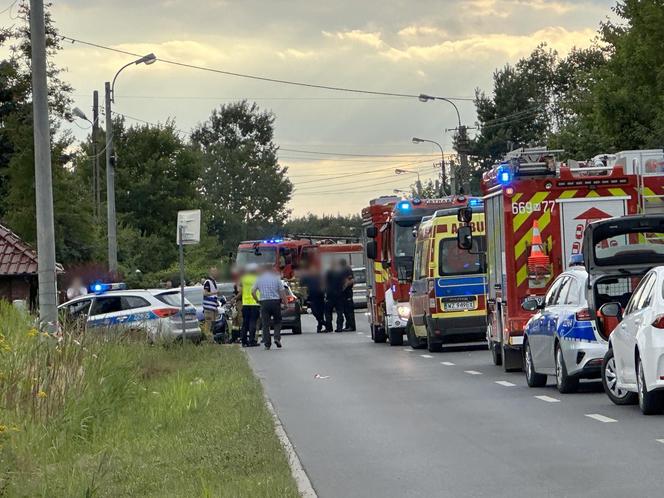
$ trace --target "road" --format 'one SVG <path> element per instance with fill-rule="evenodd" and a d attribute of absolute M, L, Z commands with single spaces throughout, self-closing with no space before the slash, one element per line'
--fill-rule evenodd
<path fill-rule="evenodd" d="M 448 351 L 436 354 L 371 343 L 365 317 L 359 313 L 356 320 L 361 328 L 358 333 L 314 334 L 307 316 L 302 336 L 285 336 L 283 350 L 250 349 L 250 361 L 264 385 L 314 487 L 320 498 L 343 497 L 648 497 L 662 496 L 662 468 L 664 464 L 664 416 L 643 417 L 636 407 L 614 407 L 596 382 L 582 384 L 583 393 L 559 395 L 552 378 L 546 388 L 529 389 L 522 373 L 507 373 L 492 365 L 487 349 Z"/>

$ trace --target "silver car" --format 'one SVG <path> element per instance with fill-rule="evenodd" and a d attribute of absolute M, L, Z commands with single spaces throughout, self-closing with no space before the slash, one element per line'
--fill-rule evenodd
<path fill-rule="evenodd" d="M 353 292 L 353 298 L 354 308 L 367 308 L 367 284 L 366 269 L 363 267 L 352 269 L 354 281 Z"/>
<path fill-rule="evenodd" d="M 180 292 L 176 288 L 167 290 L 126 290 L 95 293 L 75 298 L 58 307 L 65 320 L 85 322 L 86 330 L 101 329 L 138 330 L 145 331 L 149 341 L 181 339 L 183 322 L 180 307 Z M 185 338 L 197 342 L 203 338 L 194 306 L 185 300 L 185 314 L 184 318 Z"/>

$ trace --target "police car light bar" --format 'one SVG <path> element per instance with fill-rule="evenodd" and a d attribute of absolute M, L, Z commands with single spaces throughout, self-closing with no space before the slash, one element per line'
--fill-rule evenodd
<path fill-rule="evenodd" d="M 398 203 L 398 209 L 406 211 L 411 209 L 412 206 L 411 206 L 410 202 L 407 201 L 403 201 Z"/>
<path fill-rule="evenodd" d="M 127 289 L 127 285 L 124 283 L 107 283 L 95 282 L 90 287 L 90 291 L 94 293 L 101 293 L 110 291 L 125 290 Z"/>

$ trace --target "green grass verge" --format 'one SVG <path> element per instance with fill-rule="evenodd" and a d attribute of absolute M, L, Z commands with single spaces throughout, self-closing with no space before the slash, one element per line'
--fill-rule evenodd
<path fill-rule="evenodd" d="M 65 496 L 282 497 L 299 496 L 283 450 L 275 434 L 272 419 L 265 406 L 261 386 L 251 371 L 244 353 L 236 347 L 202 346 L 171 347 L 153 346 L 130 340 L 103 340 L 83 334 L 66 333 L 60 341 L 37 333 L 25 317 L 0 302 L 0 484 L 0 496 Z"/>

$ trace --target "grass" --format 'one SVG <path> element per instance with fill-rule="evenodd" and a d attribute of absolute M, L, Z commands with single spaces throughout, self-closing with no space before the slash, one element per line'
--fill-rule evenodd
<path fill-rule="evenodd" d="M 153 496 L 166 497 L 298 497 L 283 449 L 275 435 L 272 419 L 265 406 L 261 386 L 252 373 L 243 351 L 233 346 L 152 346 L 126 338 L 110 339 L 78 332 L 72 327 L 58 339 L 41 334 L 31 327 L 30 319 L 0 301 L 0 496 L 87 497 Z"/>

